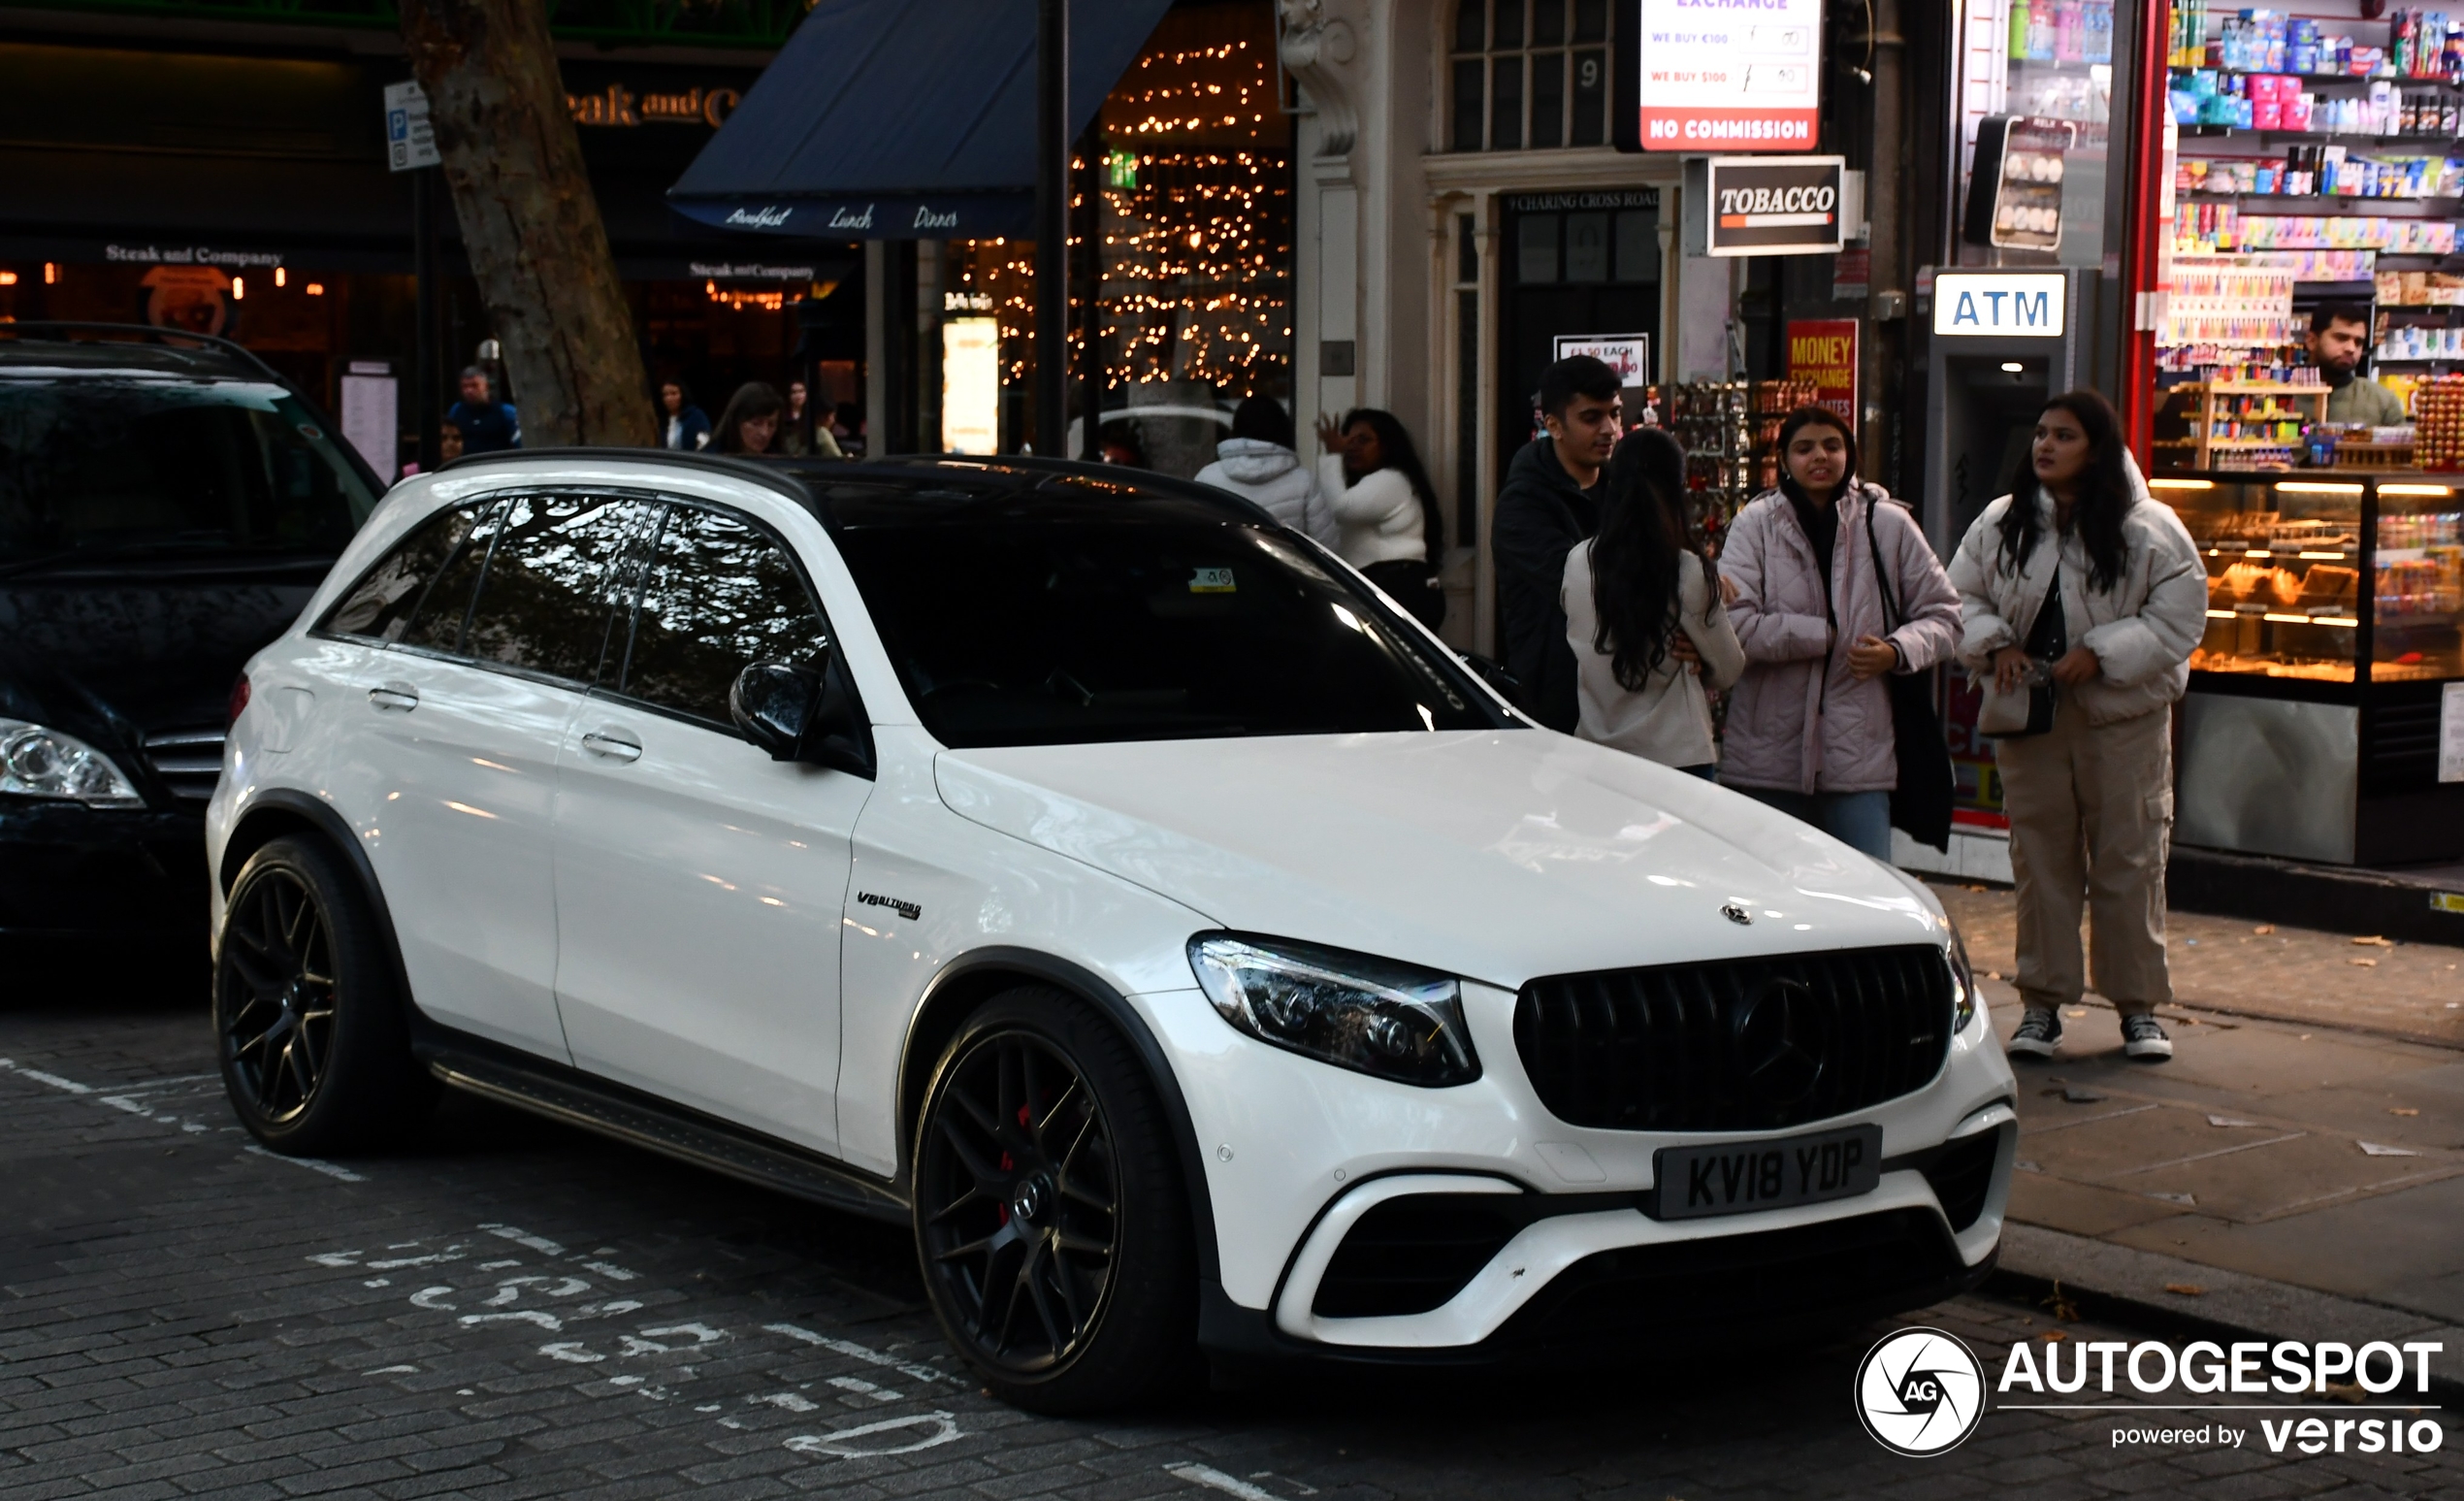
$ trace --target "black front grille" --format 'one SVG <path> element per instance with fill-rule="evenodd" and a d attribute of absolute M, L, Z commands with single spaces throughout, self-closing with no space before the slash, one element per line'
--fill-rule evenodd
<path fill-rule="evenodd" d="M 1523 986 L 1513 1025 L 1518 1054 L 1544 1106 L 1569 1125 L 1595 1128 L 1668 1131 L 1762 1131 L 1828 1119 L 1907 1093 L 1934 1078 L 1947 1054 L 1952 1023 L 1950 977 L 1941 950 L 1929 944 L 1547 977 Z"/>
<path fill-rule="evenodd" d="M 1415 1194 L 1391 1199 L 1371 1208 L 1346 1234 L 1324 1273 L 1312 1305 L 1318 1317 L 1345 1318 L 1413 1315 L 1437 1309 L 1452 1298 L 1516 1233 L 1525 1217 L 1508 1211 L 1508 1196 L 1473 1194 Z"/>
<path fill-rule="evenodd" d="M 144 739 L 144 753 L 146 764 L 174 799 L 203 802 L 211 797 L 221 769 L 226 733 L 218 730 L 150 733 Z"/>
<path fill-rule="evenodd" d="M 1819 1321 L 1874 1316 L 1927 1305 L 1981 1279 L 1985 1268 L 1966 1268 L 1930 1209 L 1907 1209 L 1779 1229 L 1606 1251 L 1582 1258 L 1544 1287 L 1486 1343 L 1501 1350 L 1523 1345 L 1572 1345 L 1615 1349 L 1637 1342 L 1709 1332 L 1728 1338 L 1773 1326 L 1802 1335 Z"/>

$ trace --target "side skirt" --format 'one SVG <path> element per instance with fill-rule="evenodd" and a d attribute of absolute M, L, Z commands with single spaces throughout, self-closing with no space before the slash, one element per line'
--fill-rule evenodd
<path fill-rule="evenodd" d="M 623 1141 L 753 1185 L 864 1217 L 901 1225 L 910 1224 L 910 1204 L 892 1185 L 762 1136 L 575 1075 L 553 1075 L 476 1053 L 429 1045 L 418 1050 L 432 1072 L 450 1087 Z"/>

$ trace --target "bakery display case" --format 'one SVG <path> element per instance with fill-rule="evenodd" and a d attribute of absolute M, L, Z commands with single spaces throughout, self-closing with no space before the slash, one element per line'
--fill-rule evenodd
<path fill-rule="evenodd" d="M 2440 747 L 2452 718 L 2464 732 L 2464 474 L 2367 473 L 2333 469 L 2263 473 L 2213 469 L 2162 471 L 2149 483 L 2184 521 L 2207 565 L 2207 628 L 2190 660 L 2191 681 L 2182 711 L 2176 838 L 2186 844 L 2342 864 L 2395 865 L 2464 857 L 2464 765 L 2445 767 L 2460 780 L 2442 782 Z"/>

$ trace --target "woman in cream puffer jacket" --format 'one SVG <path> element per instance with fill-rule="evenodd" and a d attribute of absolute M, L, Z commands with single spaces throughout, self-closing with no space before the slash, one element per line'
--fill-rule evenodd
<path fill-rule="evenodd" d="M 2005 1046 L 2014 1057 L 2050 1059 L 2062 1036 L 2062 1012 L 2080 1001 L 2087 982 L 2079 934 L 2084 905 L 2093 924 L 2094 988 L 2118 1012 L 2125 1056 L 2153 1063 L 2173 1053 L 2155 1009 L 2171 998 L 2165 944 L 2164 874 L 2174 807 L 2169 707 L 2187 689 L 2188 656 L 2204 635 L 2208 593 L 2206 567 L 2180 518 L 2150 497 L 2108 403 L 2091 391 L 2055 396 L 2039 416 L 2028 456 L 2009 494 L 1990 504 L 1965 535 L 1949 571 L 1963 605 L 1960 658 L 1974 676 L 2013 693 L 2049 664 L 2055 701 L 2050 730 L 1994 741 L 2017 897 L 2017 984 L 2026 1014 Z"/>

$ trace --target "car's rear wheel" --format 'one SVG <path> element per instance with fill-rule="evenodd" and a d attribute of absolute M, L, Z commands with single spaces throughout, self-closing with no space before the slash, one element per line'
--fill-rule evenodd
<path fill-rule="evenodd" d="M 381 1144 L 418 1124 L 437 1090 L 412 1058 L 400 997 L 379 926 L 357 880 L 320 841 L 303 836 L 273 840 L 250 857 L 233 885 L 218 944 L 214 977 L 213 1023 L 225 1087 L 241 1122 L 269 1149 L 291 1155 L 323 1155 Z"/>
<path fill-rule="evenodd" d="M 920 1116 L 915 1157 L 915 1228 L 926 1288 L 945 1331 L 996 1396 L 1021 1407 L 1058 1413 L 1090 1411 L 1151 1398 L 1195 1369 L 1195 1293 L 1188 1206 L 1157 1092 L 1118 1029 L 1086 1003 L 1052 988 L 1024 987 L 997 995 L 970 1018 L 943 1055 Z"/>

